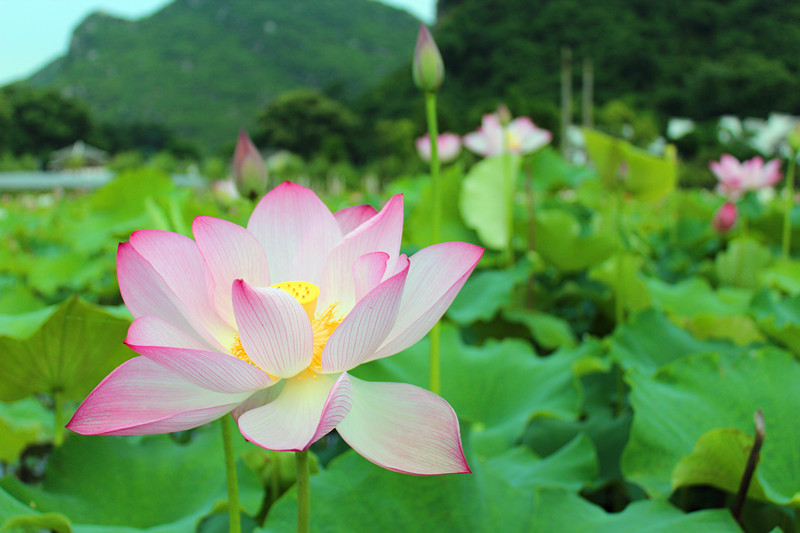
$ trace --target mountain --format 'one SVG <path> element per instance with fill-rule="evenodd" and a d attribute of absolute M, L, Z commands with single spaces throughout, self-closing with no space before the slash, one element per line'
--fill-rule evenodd
<path fill-rule="evenodd" d="M 121 123 L 160 122 L 209 149 L 236 138 L 239 128 L 252 128 L 257 109 L 283 91 L 303 86 L 319 88 L 341 97 L 350 97 L 367 89 L 387 74 L 410 60 L 419 22 L 408 13 L 371 0 L 176 0 L 149 17 L 134 21 L 117 18 L 101 12 L 90 15 L 75 29 L 67 55 L 56 59 L 28 80 L 36 86 L 51 87 L 89 102 L 99 120 Z"/>

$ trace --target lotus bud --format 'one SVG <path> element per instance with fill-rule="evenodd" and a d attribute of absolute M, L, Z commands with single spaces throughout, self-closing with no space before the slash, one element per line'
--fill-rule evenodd
<path fill-rule="evenodd" d="M 512 116 L 508 107 L 504 104 L 499 104 L 496 114 L 502 126 L 508 126 L 512 119 Z"/>
<path fill-rule="evenodd" d="M 738 218 L 738 210 L 735 204 L 730 201 L 726 201 L 717 211 L 714 216 L 712 224 L 714 229 L 719 233 L 724 233 L 730 230 L 735 224 Z"/>
<path fill-rule="evenodd" d="M 268 176 L 266 167 L 259 152 L 247 134 L 242 130 L 239 135 L 233 159 L 233 177 L 236 188 L 243 197 L 254 200 L 266 193 Z"/>
<path fill-rule="evenodd" d="M 441 85 L 444 79 L 444 65 L 441 55 L 431 34 L 425 25 L 421 23 L 413 60 L 412 72 L 414 82 L 417 88 L 425 92 L 436 92 Z"/>

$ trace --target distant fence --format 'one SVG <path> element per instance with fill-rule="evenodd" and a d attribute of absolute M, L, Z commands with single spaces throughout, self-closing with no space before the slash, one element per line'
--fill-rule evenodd
<path fill-rule="evenodd" d="M 93 169 L 82 171 L 46 172 L 42 171 L 26 171 L 0 172 L 0 191 L 42 191 L 58 189 L 92 189 L 100 187 L 108 183 L 114 179 L 115 173 L 105 169 Z M 172 175 L 173 182 L 178 185 L 199 188 L 207 185 L 207 181 L 201 176 L 194 174 L 185 174 L 183 175 Z"/>

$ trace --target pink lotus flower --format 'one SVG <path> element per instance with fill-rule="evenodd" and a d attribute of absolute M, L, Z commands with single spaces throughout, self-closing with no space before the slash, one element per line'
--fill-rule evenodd
<path fill-rule="evenodd" d="M 442 133 L 437 138 L 437 146 L 439 158 L 441 162 L 446 163 L 451 161 L 459 156 L 461 149 L 461 139 L 458 135 L 451 133 Z M 417 139 L 415 143 L 418 152 L 421 158 L 426 162 L 430 161 L 431 155 L 430 135 L 426 133 L 425 135 Z"/>
<path fill-rule="evenodd" d="M 719 181 L 716 189 L 718 193 L 735 200 L 741 197 L 746 191 L 759 189 L 772 186 L 780 180 L 781 176 L 779 169 L 780 161 L 776 159 L 772 160 L 765 164 L 761 157 L 756 157 L 741 163 L 734 157 L 728 154 L 723 154 L 719 162 L 712 161 L 709 166 Z"/>
<path fill-rule="evenodd" d="M 548 144 L 552 139 L 552 135 L 549 131 L 539 128 L 527 117 L 518 117 L 503 127 L 499 113 L 483 115 L 482 125 L 477 131 L 466 135 L 463 139 L 464 145 L 475 153 L 484 157 L 499 155 L 505 151 L 518 154 L 525 154 L 536 150 Z"/>
<path fill-rule="evenodd" d="M 735 204 L 730 201 L 726 201 L 717 211 L 714 216 L 712 223 L 713 228 L 719 233 L 724 233 L 730 230 L 735 224 L 738 218 L 738 210 Z"/>
<path fill-rule="evenodd" d="M 432 245 L 409 257 L 399 253 L 403 218 L 402 195 L 393 196 L 379 213 L 369 206 L 354 206 L 332 214 L 311 190 L 285 182 L 261 199 L 245 228 L 220 219 L 199 216 L 193 223 L 194 241 L 177 233 L 140 230 L 118 248 L 117 268 L 121 294 L 134 319 L 124 342 L 141 355 L 124 363 L 102 381 L 79 408 L 67 427 L 81 434 L 143 434 L 171 432 L 196 427 L 232 412 L 245 438 L 269 450 L 302 451 L 334 428 L 359 454 L 387 469 L 421 475 L 470 472 L 462 451 L 457 416 L 446 401 L 431 392 L 408 384 L 365 382 L 348 373 L 359 364 L 395 354 L 420 340 L 446 310 L 484 252 L 480 247 L 457 242 Z"/>

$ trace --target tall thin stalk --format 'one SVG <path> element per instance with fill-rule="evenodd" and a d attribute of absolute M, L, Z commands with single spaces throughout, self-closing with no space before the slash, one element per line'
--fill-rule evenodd
<path fill-rule="evenodd" d="M 296 461 L 297 479 L 298 522 L 297 529 L 297 533 L 308 533 L 310 530 L 310 480 L 308 462 L 308 450 L 295 452 Z"/>
<path fill-rule="evenodd" d="M 785 260 L 790 258 L 791 237 L 792 226 L 791 215 L 794 205 L 794 182 L 796 161 L 795 163 L 796 153 L 794 150 L 790 150 L 786 180 L 784 191 L 784 216 L 782 238 L 782 256 Z"/>
<path fill-rule="evenodd" d="M 222 427 L 223 446 L 224 448 L 228 495 L 229 527 L 230 533 L 241 533 L 241 527 L 238 483 L 236 469 L 236 460 L 232 435 L 230 417 L 226 415 L 220 418 L 220 422 Z"/>
<path fill-rule="evenodd" d="M 432 224 L 432 238 L 435 244 L 440 241 L 441 235 L 442 201 L 440 173 L 440 163 L 438 151 L 438 121 L 436 107 L 436 92 L 425 91 L 425 97 L 426 117 L 431 149 L 430 166 L 433 208 L 431 226 Z M 439 394 L 441 386 L 440 355 L 440 327 L 437 322 L 431 331 L 430 338 L 430 350 L 429 389 L 433 392 Z"/>

